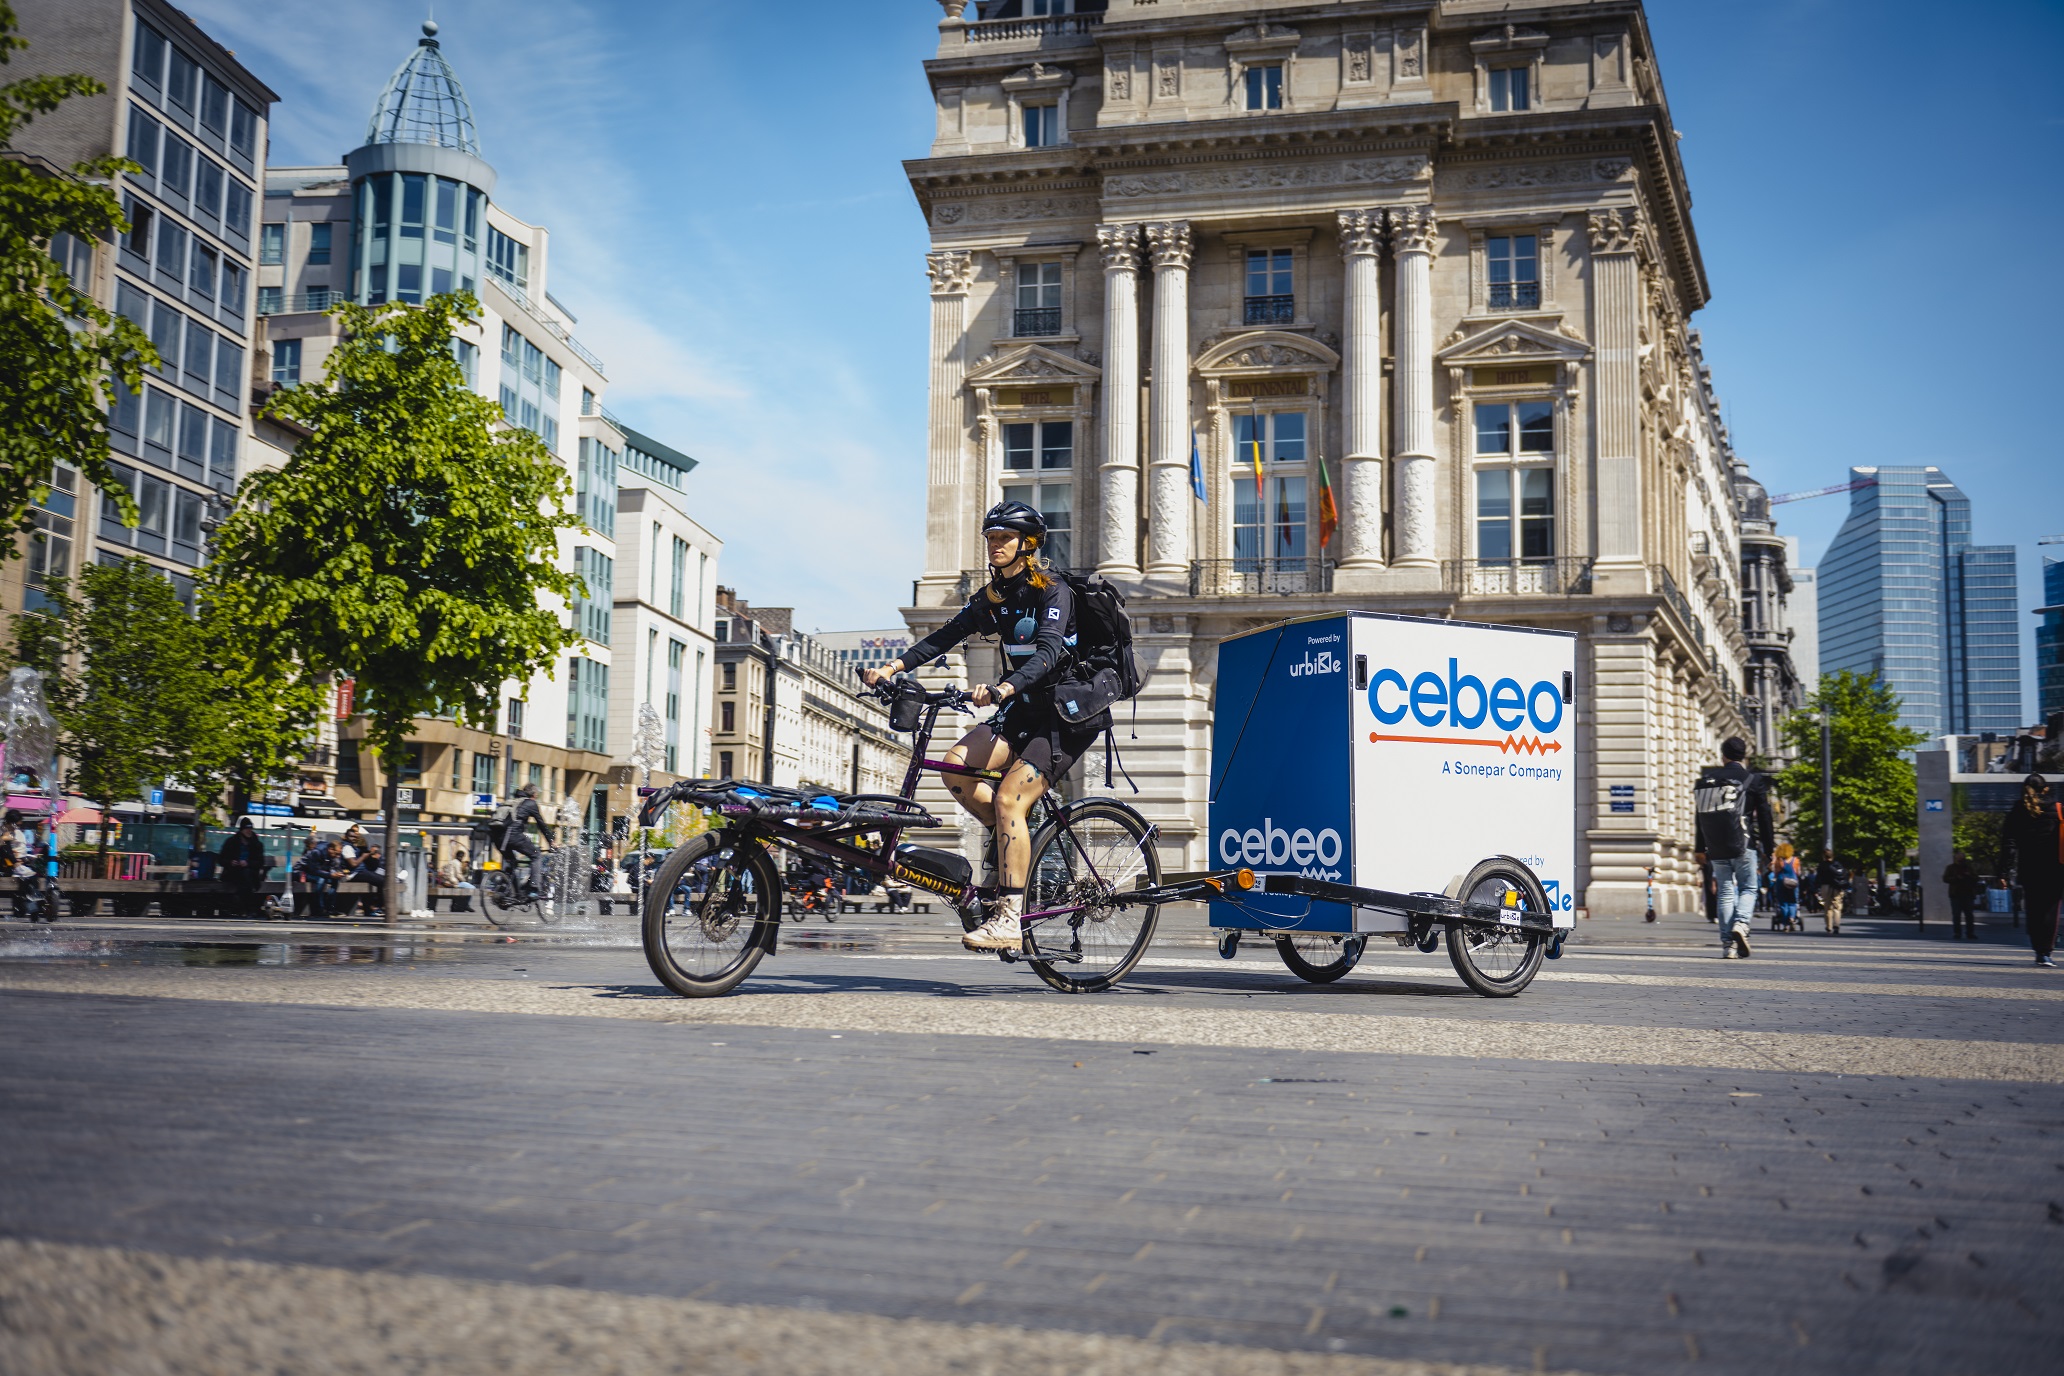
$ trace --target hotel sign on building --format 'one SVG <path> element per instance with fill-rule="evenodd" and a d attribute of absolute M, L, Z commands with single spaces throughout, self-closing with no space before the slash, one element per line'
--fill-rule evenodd
<path fill-rule="evenodd" d="M 1640 911 L 1651 866 L 1666 908 L 1696 904 L 1690 783 L 1723 737 L 1744 731 L 1735 461 L 1691 318 L 1709 296 L 1673 124 L 1639 0 L 1530 4 L 1173 0 L 943 0 L 937 55 L 923 65 L 938 115 L 933 148 L 905 166 L 930 234 L 930 407 L 925 571 L 905 616 L 913 635 L 941 625 L 981 578 L 979 514 L 998 499 L 1026 500 L 1047 515 L 1055 558 L 1125 586 L 1149 679 L 1124 756 L 1174 869 L 1206 865 L 1203 834 L 1218 643 L 1283 618 L 1356 608 L 1576 630 L 1580 890 L 1594 912 Z M 1328 541 L 1319 514 L 1329 491 L 1340 515 Z M 927 672 L 983 675 L 950 657 Z"/>

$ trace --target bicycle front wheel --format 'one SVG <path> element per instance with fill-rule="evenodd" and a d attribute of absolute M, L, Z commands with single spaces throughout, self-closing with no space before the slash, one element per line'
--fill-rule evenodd
<path fill-rule="evenodd" d="M 1110 989 L 1139 963 L 1151 939 L 1158 916 L 1158 905 L 1124 903 L 1123 896 L 1141 887 L 1159 885 L 1161 872 L 1149 825 L 1136 812 L 1120 803 L 1098 800 L 1074 804 L 1044 825 L 1033 838 L 1024 912 L 1032 914 L 1068 908 L 1074 911 L 1027 921 L 1028 942 L 1037 952 L 1028 962 L 1043 981 L 1061 992 L 1084 993 Z"/>
<path fill-rule="evenodd" d="M 780 877 L 764 849 L 756 844 L 738 845 L 727 832 L 708 832 L 674 849 L 647 890 L 642 923 L 642 941 L 650 969 L 670 990 L 685 997 L 710 997 L 729 993 L 754 970 L 778 928 L 782 892 Z"/>
<path fill-rule="evenodd" d="M 514 925 L 524 912 L 517 880 L 512 871 L 505 867 L 497 870 L 481 872 L 477 891 L 482 912 L 494 926 L 505 928 Z"/>

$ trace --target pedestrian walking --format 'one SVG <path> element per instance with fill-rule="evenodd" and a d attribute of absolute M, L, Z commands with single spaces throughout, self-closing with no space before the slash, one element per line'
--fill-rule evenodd
<path fill-rule="evenodd" d="M 1715 900 L 1723 958 L 1749 957 L 1752 953 L 1747 933 L 1754 914 L 1761 868 L 1758 856 L 1773 852 L 1774 820 L 1768 797 L 1769 779 L 1746 766 L 1747 744 L 1741 737 L 1730 737 L 1722 743 L 1723 764 L 1703 769 L 1694 789 L 1698 839 L 1714 871 L 1717 889 Z"/>
<path fill-rule="evenodd" d="M 1822 860 L 1813 877 L 1815 888 L 1821 902 L 1826 933 L 1832 936 L 1840 935 L 1842 917 L 1850 882 L 1849 872 L 1832 849 L 1824 849 Z"/>
<path fill-rule="evenodd" d="M 1777 858 L 1771 872 L 1771 885 L 1776 911 L 1772 924 L 1773 931 L 1781 925 L 1791 931 L 1800 931 L 1799 904 L 1804 878 L 1794 849 L 1790 843 L 1784 843 L 1777 848 Z"/>
<path fill-rule="evenodd" d="M 258 889 L 272 863 L 251 820 L 245 817 L 217 851 L 217 872 L 233 894 L 233 906 L 240 915 L 249 916 L 256 911 Z"/>
<path fill-rule="evenodd" d="M 1975 909 L 1983 886 L 1981 878 L 1962 850 L 1954 850 L 1952 863 L 1944 870 L 1943 881 L 1948 890 L 1952 918 L 1952 939 L 1975 939 Z"/>
<path fill-rule="evenodd" d="M 2051 967 L 2058 927 L 2060 899 L 2064 899 L 2064 804 L 2053 797 L 2047 780 L 2040 773 L 2031 773 L 2024 781 L 2021 799 L 2005 818 L 2001 832 L 2002 856 L 2018 877 L 2025 896 L 2028 935 L 2037 965 Z"/>

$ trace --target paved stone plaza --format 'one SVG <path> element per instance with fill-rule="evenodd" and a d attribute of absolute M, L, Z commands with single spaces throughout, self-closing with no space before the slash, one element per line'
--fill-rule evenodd
<path fill-rule="evenodd" d="M 0 1151 L 0 1371 L 102 1371 L 1417 1372 L 2051 1372 L 2064 1337 L 2064 986 L 2000 927 L 1975 946 L 1864 918 L 1845 937 L 1759 935 L 1752 962 L 1720 962 L 1697 918 L 1596 925 L 1517 1000 L 1470 996 L 1440 956 L 1378 948 L 1340 985 L 1301 985 L 1265 951 L 1217 961 L 1191 914 L 1173 913 L 1167 941 L 1120 993 L 1069 999 L 1020 970 L 959 954 L 942 926 L 809 925 L 734 998 L 690 1003 L 661 995 L 625 922 L 547 937 L 104 921 L 0 934 Z"/>

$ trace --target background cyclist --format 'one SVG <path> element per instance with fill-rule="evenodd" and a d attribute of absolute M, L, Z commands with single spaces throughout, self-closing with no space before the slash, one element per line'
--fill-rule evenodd
<path fill-rule="evenodd" d="M 990 581 L 948 623 L 906 650 L 901 658 L 862 674 L 870 685 L 936 659 L 973 635 L 994 636 L 1000 641 L 1003 675 L 999 683 L 976 685 L 971 693 L 977 706 L 1001 705 L 987 723 L 975 726 L 947 754 L 948 761 L 1004 774 L 998 785 L 948 775 L 945 782 L 961 806 L 991 830 L 979 887 L 989 917 L 963 940 L 971 950 L 1016 950 L 1022 945 L 1022 897 L 1031 853 L 1027 817 L 1032 806 L 1105 729 L 1108 714 L 1077 725 L 1064 721 L 1052 705 L 1050 691 L 1067 662 L 1076 636 L 1074 605 L 1069 585 L 1042 566 L 1039 550 L 1047 534 L 1042 515 L 1025 503 L 1003 502 L 990 509 L 983 521 Z"/>
<path fill-rule="evenodd" d="M 534 823 L 542 835 L 548 849 L 557 843 L 553 826 L 545 818 L 537 800 L 539 790 L 537 784 L 527 784 L 520 789 L 504 835 L 497 839 L 497 846 L 506 853 L 525 857 L 529 860 L 526 895 L 536 895 L 542 888 L 542 868 L 539 849 L 530 838 L 529 829 Z"/>

